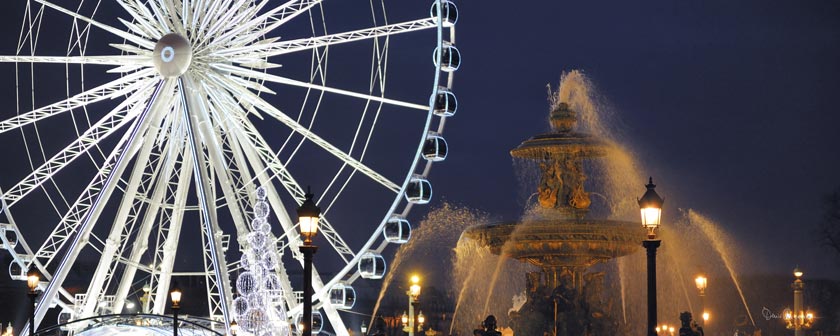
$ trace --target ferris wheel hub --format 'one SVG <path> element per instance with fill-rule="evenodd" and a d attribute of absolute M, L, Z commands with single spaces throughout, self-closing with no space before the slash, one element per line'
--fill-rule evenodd
<path fill-rule="evenodd" d="M 192 56 L 192 51 L 189 41 L 184 37 L 175 33 L 171 33 L 162 37 L 155 46 L 153 54 L 153 59 L 155 67 L 163 77 L 178 77 L 187 71 L 191 62 Z"/>

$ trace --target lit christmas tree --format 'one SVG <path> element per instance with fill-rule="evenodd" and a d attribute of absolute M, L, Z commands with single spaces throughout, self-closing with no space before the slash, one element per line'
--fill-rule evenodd
<path fill-rule="evenodd" d="M 233 302 L 234 313 L 242 332 L 253 335 L 279 335 L 283 336 L 290 335 L 290 328 L 284 303 L 279 279 L 274 270 L 279 257 L 274 248 L 275 244 L 269 240 L 271 227 L 267 219 L 271 209 L 266 201 L 266 190 L 260 186 L 256 191 L 257 200 L 253 206 L 254 216 L 250 226 L 251 231 L 247 236 L 248 246 L 242 256 L 240 262 L 241 269 L 246 270 L 238 276 L 236 283 L 238 296 Z"/>

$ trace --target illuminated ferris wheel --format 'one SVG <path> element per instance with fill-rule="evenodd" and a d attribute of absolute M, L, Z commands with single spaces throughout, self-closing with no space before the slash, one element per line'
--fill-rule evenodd
<path fill-rule="evenodd" d="M 49 309 L 58 308 L 60 321 L 124 312 L 143 291 L 148 312 L 163 315 L 173 277 L 194 276 L 206 278 L 207 316 L 228 326 L 235 317 L 236 275 L 255 266 L 241 256 L 252 250 L 254 231 L 265 232 L 272 254 L 261 264 L 277 282 L 280 300 L 271 301 L 294 319 L 301 310 L 301 298 L 288 272 L 301 269 L 300 239 L 292 211 L 305 199 L 303 184 L 320 187 L 318 204 L 324 209 L 320 227 L 325 246 L 316 259 L 313 301 L 338 334 L 347 333 L 338 311 L 352 308 L 356 296 L 352 284 L 362 278 L 381 278 L 387 269 L 381 253 L 388 244 L 407 242 L 412 227 L 405 218 L 413 205 L 430 202 L 432 189 L 427 177 L 432 163 L 446 159 L 447 145 L 442 135 L 446 118 L 455 115 L 457 104 L 452 88 L 452 74 L 460 66 L 460 54 L 454 43 L 458 9 L 450 0 L 434 0 L 415 10 L 416 4 L 396 1 L 386 12 L 385 1 L 259 0 L 84 0 L 71 3 L 41 0 L 25 0 L 16 18 L 23 21 L 17 44 L 0 55 L 0 75 L 16 95 L 5 96 L 0 135 L 7 149 L 6 172 L 1 178 L 0 240 L 14 259 L 9 270 L 14 279 L 24 279 L 28 269 L 35 268 L 43 275 L 35 325 L 39 325 Z M 81 260 L 94 260 L 91 272 L 74 272 Z M 270 227 L 255 224 L 254 218 L 265 218 Z"/>

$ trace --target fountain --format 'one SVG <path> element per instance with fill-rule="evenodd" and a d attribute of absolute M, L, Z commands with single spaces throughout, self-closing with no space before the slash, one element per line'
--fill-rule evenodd
<path fill-rule="evenodd" d="M 514 331 L 519 335 L 541 335 L 545 332 L 556 335 L 600 335 L 617 334 L 620 325 L 610 314 L 612 301 L 604 298 L 604 272 L 587 272 L 594 265 L 638 251 L 645 234 L 638 223 L 600 218 L 590 218 L 591 195 L 583 188 L 586 178 L 584 167 L 586 161 L 606 156 L 610 148 L 607 143 L 576 129 L 577 115 L 566 102 L 557 102 L 550 113 L 551 132 L 533 136 L 511 151 L 512 157 L 536 162 L 539 166 L 541 174 L 537 192 L 538 206 L 520 221 L 469 227 L 463 236 L 476 241 L 496 255 L 525 262 L 537 267 L 542 271 L 526 273 L 527 300 L 524 305 L 511 315 Z"/>

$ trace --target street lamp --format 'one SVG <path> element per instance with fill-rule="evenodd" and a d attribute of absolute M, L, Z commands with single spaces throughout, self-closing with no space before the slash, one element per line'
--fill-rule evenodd
<path fill-rule="evenodd" d="M 239 330 L 239 327 L 235 319 L 231 321 L 230 326 L 230 332 L 232 336 L 236 336 Z"/>
<path fill-rule="evenodd" d="M 182 297 L 182 293 L 177 283 L 178 282 L 174 280 L 170 292 L 170 296 L 172 304 L 173 318 L 173 336 L 178 336 L 178 313 L 180 309 L 180 302 Z"/>
<path fill-rule="evenodd" d="M 423 323 L 416 320 L 420 316 L 415 316 L 415 309 L 418 304 L 419 306 L 419 296 L 421 292 L 420 279 L 418 275 L 412 275 L 410 279 L 411 283 L 409 289 L 406 293 L 409 299 L 409 309 L 407 317 L 404 313 L 404 325 L 406 330 L 410 336 L 413 336 L 418 333 L 418 325 Z"/>
<path fill-rule="evenodd" d="M 304 269 L 303 314 L 301 324 L 301 335 L 311 334 L 312 328 L 312 297 L 313 293 L 312 284 L 312 263 L 313 255 L 317 250 L 317 246 L 313 245 L 312 242 L 317 233 L 318 226 L 321 210 L 315 203 L 313 199 L 313 195 L 309 190 L 305 195 L 305 200 L 297 209 L 298 218 L 300 226 L 301 234 L 305 240 L 298 250 L 304 254 Z"/>
<path fill-rule="evenodd" d="M 705 291 L 707 287 L 708 281 L 706 277 L 704 275 L 700 274 L 695 279 L 695 283 L 701 297 L 705 296 Z"/>
<path fill-rule="evenodd" d="M 648 313 L 648 336 L 654 336 L 657 334 L 655 329 L 657 324 L 656 280 L 656 250 L 660 245 L 661 241 L 656 238 L 656 231 L 660 224 L 662 207 L 664 201 L 655 191 L 656 186 L 653 182 L 651 177 L 648 184 L 646 185 L 647 191 L 638 201 L 641 211 L 642 223 L 647 232 L 647 239 L 642 242 L 647 251 Z"/>
<path fill-rule="evenodd" d="M 708 320 L 710 314 L 706 311 L 705 296 L 705 291 L 708 284 L 708 280 L 705 275 L 701 274 L 695 278 L 695 283 L 697 288 L 699 292 L 699 295 L 701 299 L 701 309 L 703 322 L 705 327 L 705 324 Z"/>
<path fill-rule="evenodd" d="M 27 272 L 27 284 L 29 288 L 28 295 L 30 299 L 31 306 L 30 315 L 30 335 L 34 335 L 36 327 L 35 324 L 35 309 L 37 294 L 37 288 L 40 281 L 40 277 L 39 273 L 33 264 Z"/>
<path fill-rule="evenodd" d="M 803 272 L 797 267 L 793 272 L 795 279 L 791 286 L 794 292 L 794 308 L 792 312 L 788 307 L 784 312 L 784 319 L 786 322 L 788 329 L 794 330 L 796 336 L 804 336 L 804 330 L 810 328 L 814 319 L 814 314 L 811 312 L 804 309 L 804 298 L 804 281 L 802 280 Z"/>
<path fill-rule="evenodd" d="M 149 312 L 150 297 L 150 293 L 151 289 L 149 282 L 145 282 L 142 288 L 143 294 L 144 295 L 140 298 L 141 304 L 141 312 L 145 314 Z"/>
<path fill-rule="evenodd" d="M 365 322 L 363 321 L 361 326 L 360 328 L 362 335 L 366 335 L 367 333 L 368 328 Z"/>

